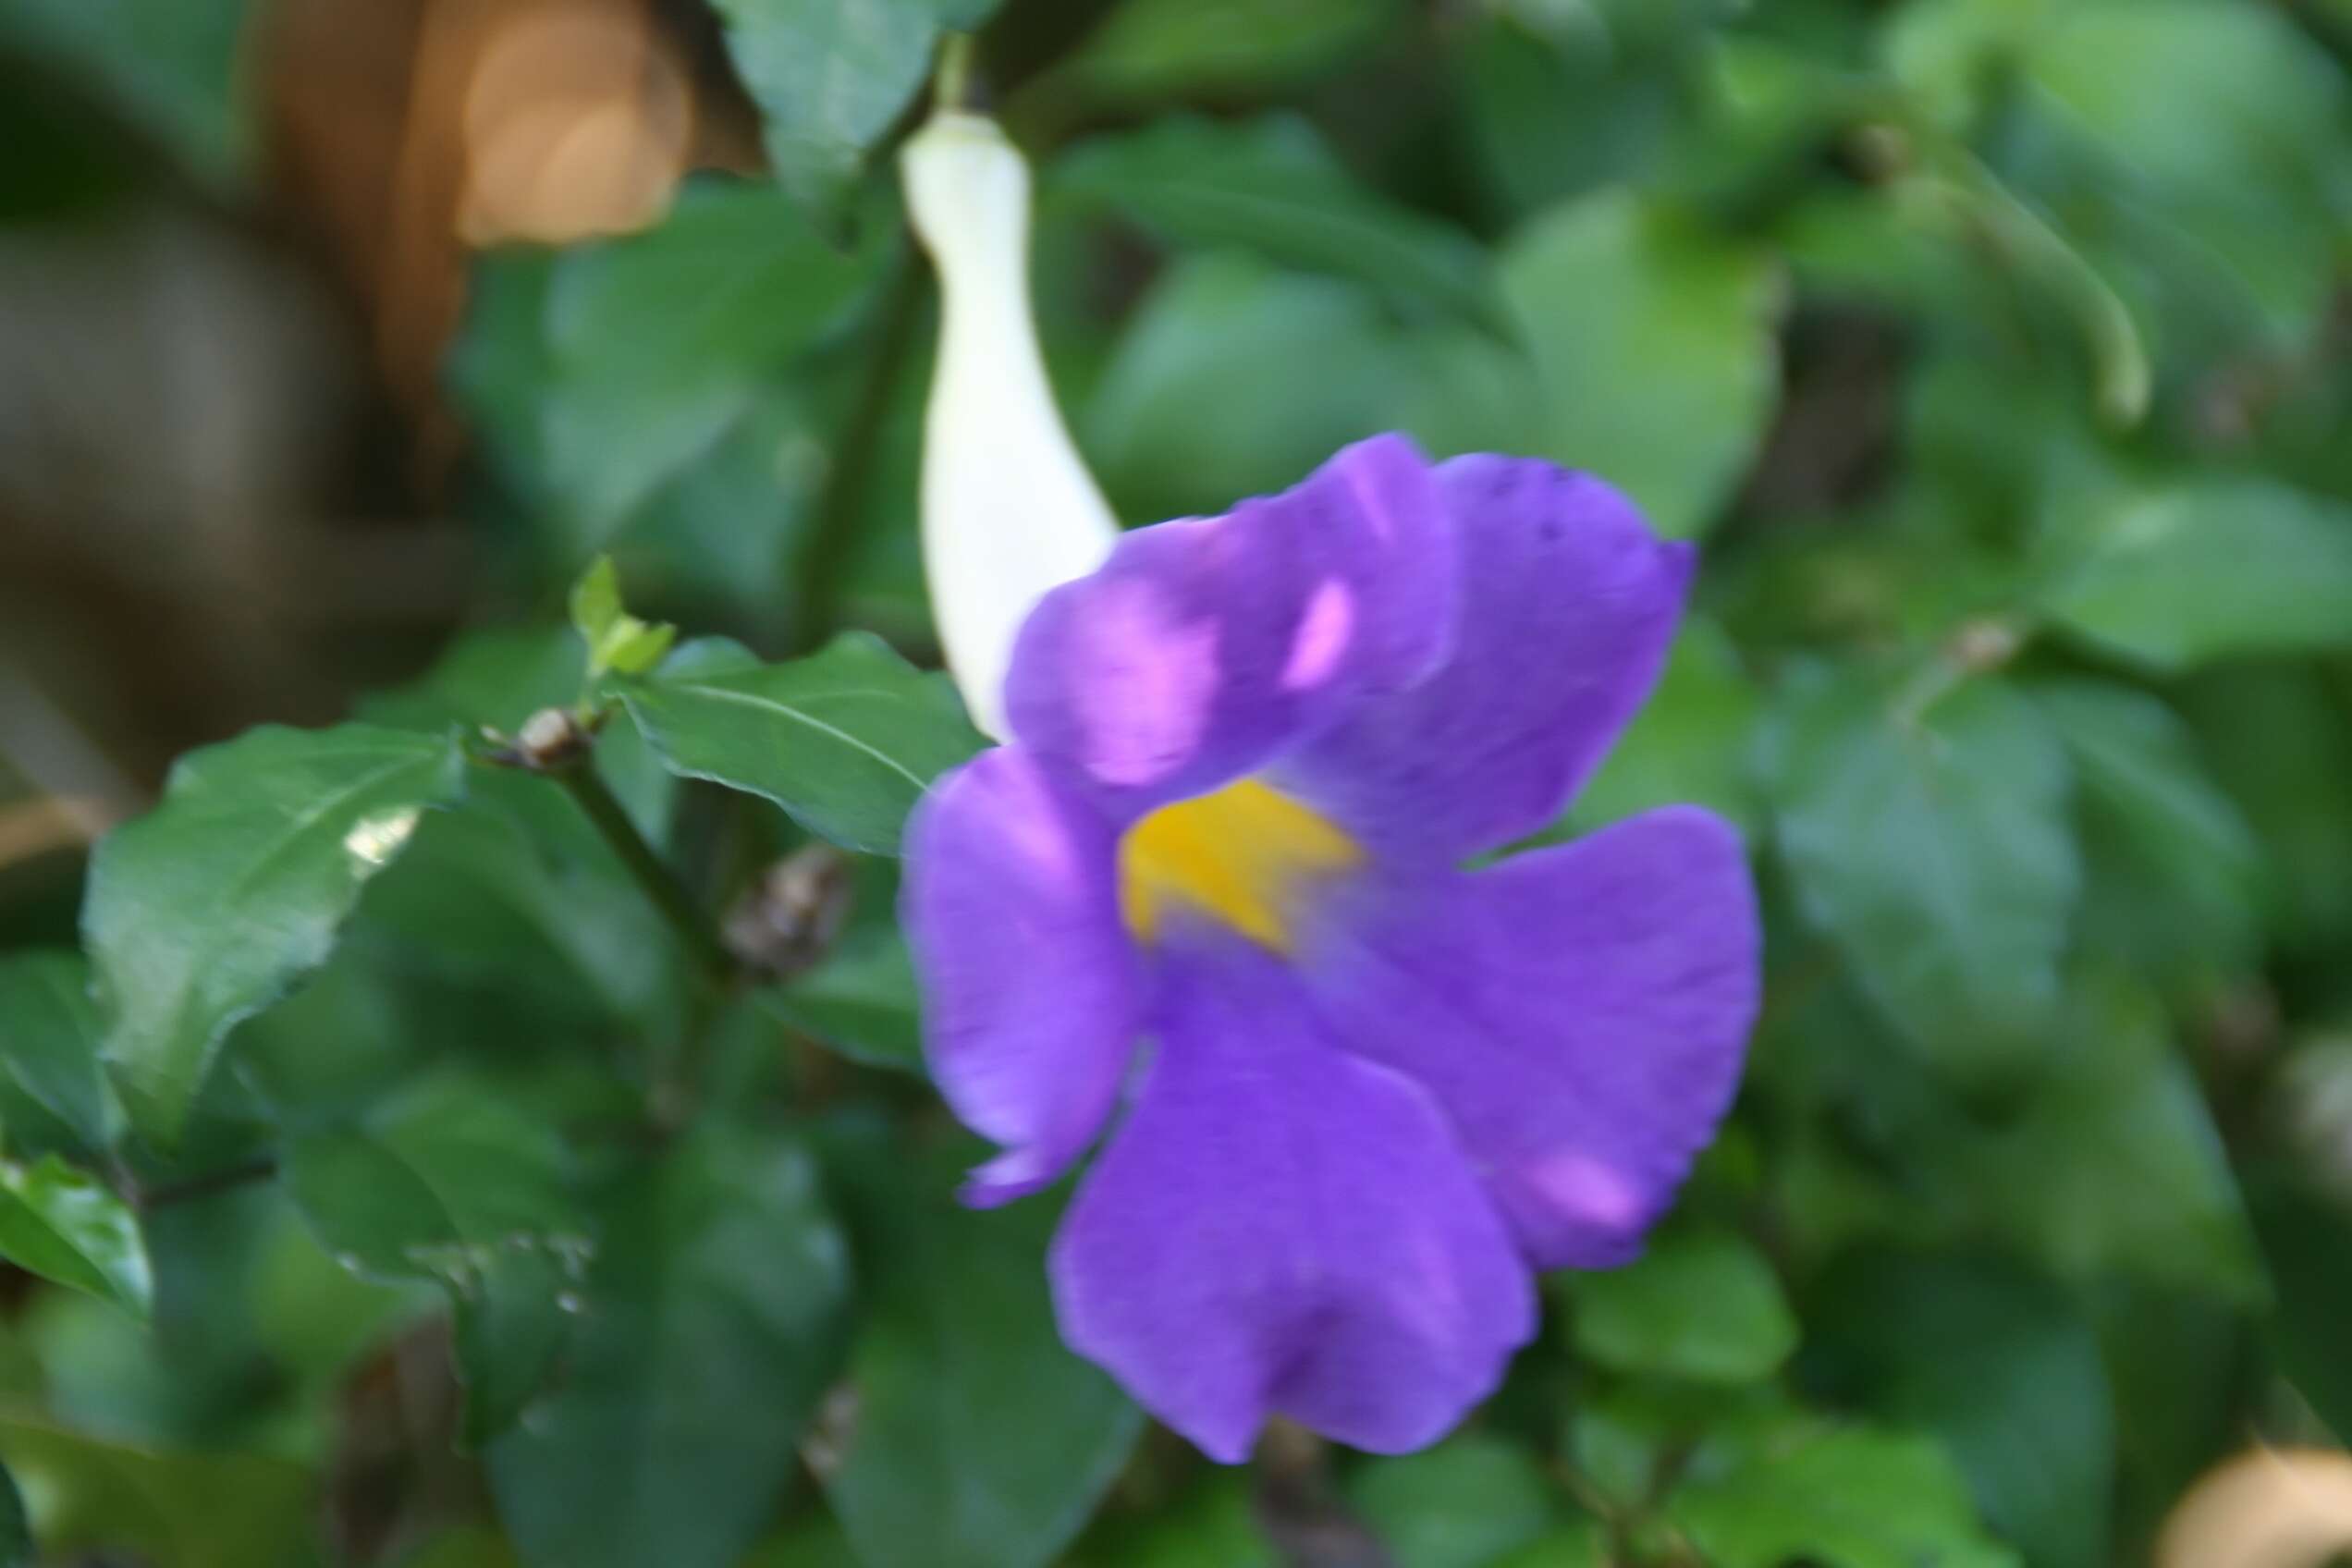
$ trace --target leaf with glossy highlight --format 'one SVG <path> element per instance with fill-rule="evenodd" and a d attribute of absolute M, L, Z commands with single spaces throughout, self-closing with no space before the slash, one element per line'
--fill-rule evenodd
<path fill-rule="evenodd" d="M 153 1276 L 138 1219 L 107 1184 L 51 1155 L 30 1167 L 0 1162 L 0 1256 L 38 1276 L 100 1297 L 144 1318 L 153 1308 Z"/>
<path fill-rule="evenodd" d="M 277 999 L 292 983 L 325 961 L 366 882 L 399 855 L 423 809 L 448 803 L 459 793 L 462 762 L 456 738 L 349 724 L 318 731 L 266 727 L 185 756 L 174 768 L 160 807 L 106 837 L 93 855 L 82 928 L 112 1023 L 104 1053 L 137 1132 L 159 1145 L 174 1144 L 231 1027 Z"/>
<path fill-rule="evenodd" d="M 916 671 L 875 637 L 851 632 L 805 659 L 746 668 L 731 665 L 626 683 L 619 692 L 662 760 L 673 772 L 765 796 L 820 837 L 856 851 L 895 854 L 905 816 L 931 781 L 983 747 L 944 678 Z"/>

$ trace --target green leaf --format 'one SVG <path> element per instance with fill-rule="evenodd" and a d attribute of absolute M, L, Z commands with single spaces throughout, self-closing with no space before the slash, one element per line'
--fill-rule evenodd
<path fill-rule="evenodd" d="M 2154 669 L 2170 670 L 2232 657 L 2307 651 L 2352 643 L 2352 509 L 2266 478 L 2209 478 L 2125 493 L 2092 516 L 2076 520 L 2078 564 L 2058 578 L 2048 608 L 2064 626 L 2105 648 Z"/>
<path fill-rule="evenodd" d="M 1613 1568 L 1616 1560 L 1611 1556 L 1608 1534 L 1599 1523 L 1587 1522 L 1551 1532 L 1494 1561 L 1489 1568 Z"/>
<path fill-rule="evenodd" d="M 457 1371 L 465 1394 L 460 1438 L 466 1450 L 480 1451 L 514 1427 L 546 1391 L 575 1331 L 570 1314 L 577 1309 L 578 1255 L 522 1245 L 484 1257 L 463 1294 L 453 1293 L 452 1347 Z"/>
<path fill-rule="evenodd" d="M 405 1093 L 372 1119 L 373 1125 L 300 1133 L 289 1140 L 283 1167 L 288 1192 L 319 1243 L 352 1272 L 383 1282 L 421 1280 L 470 1291 L 504 1244 L 584 1253 L 588 1243 L 562 1199 L 562 1154 L 551 1133 L 483 1095 L 480 1085 L 449 1084 Z"/>
<path fill-rule="evenodd" d="M 358 929 L 413 982 L 436 979 L 454 990 L 506 998 L 548 1031 L 609 1031 L 619 1024 L 658 1025 L 678 995 L 678 940 L 609 849 L 568 800 L 542 780 L 498 773 L 472 779 L 465 803 L 425 821 L 399 867 L 371 890 Z"/>
<path fill-rule="evenodd" d="M 982 745 L 943 678 L 918 673 L 874 637 L 845 633 L 815 655 L 784 663 L 697 674 L 664 675 L 621 686 L 620 696 L 663 761 L 673 772 L 765 796 L 813 832 L 849 850 L 894 854 L 905 815 L 935 777 L 972 756 Z"/>
<path fill-rule="evenodd" d="M 573 523 L 582 547 L 594 548 L 659 489 L 704 459 L 752 413 L 780 374 L 839 322 L 874 275 L 876 256 L 836 250 L 779 194 L 758 186 L 717 182 L 689 187 L 662 226 L 646 233 L 563 253 L 545 282 L 539 320 L 543 333 L 535 450 L 521 455 Z"/>
<path fill-rule="evenodd" d="M 2045 1053 L 2080 877 L 2068 815 L 2071 776 L 2063 744 L 2032 704 L 1998 680 L 1974 679 L 1908 721 L 1869 670 L 1805 671 L 1776 698 L 1762 768 L 1776 806 L 1778 839 L 1805 913 L 1843 949 L 1867 991 L 1941 1067 L 1966 1082 L 1998 1083 Z"/>
<path fill-rule="evenodd" d="M 594 550 L 615 550 L 633 578 L 672 602 L 724 611 L 731 622 L 778 639 L 791 637 L 802 586 L 796 582 L 809 524 L 830 465 L 825 438 L 846 363 L 829 376 L 801 354 L 845 325 L 855 306 L 807 323 L 807 334 L 778 345 L 762 337 L 770 319 L 800 320 L 800 299 L 770 299 L 752 269 L 776 245 L 796 254 L 807 226 L 777 191 L 727 187 L 707 198 L 699 186 L 687 194 L 687 222 L 709 232 L 727 227 L 703 210 L 711 199 L 770 211 L 731 215 L 748 232 L 764 220 L 774 234 L 731 240 L 715 232 L 698 263 L 704 276 L 698 306 L 726 319 L 736 286 L 751 288 L 758 320 L 734 321 L 693 365 L 671 368 L 663 409 L 634 403 L 631 341 L 647 327 L 618 300 L 598 305 L 619 318 L 560 354 L 550 339 L 557 287 L 577 269 L 596 269 L 601 251 L 582 246 L 558 252 L 500 251 L 476 261 L 464 331 L 447 357 L 448 382 L 465 414 L 495 495 L 519 514 L 534 570 L 551 577 L 574 572 Z M 829 252 L 808 259 L 813 276 L 839 263 Z M 902 518 L 913 533 L 912 472 Z M 665 318 L 672 307 L 641 300 Z"/>
<path fill-rule="evenodd" d="M 398 1568 L 519 1568 L 519 1562 L 509 1545 L 496 1530 L 478 1526 L 461 1526 L 440 1535 L 416 1551 L 398 1560 Z"/>
<path fill-rule="evenodd" d="M 2102 1283 L 2096 1297 L 2099 1329 L 2113 1398 L 2119 1464 L 2115 1534 L 2119 1539 L 2149 1539 L 2199 1476 L 2244 1446 L 2248 1371 L 2260 1355 L 2243 1310 L 2215 1297 L 2118 1280 Z"/>
<path fill-rule="evenodd" d="M 609 555 L 599 554 L 574 585 L 570 601 L 570 620 L 589 650 L 584 680 L 592 684 L 609 671 L 626 675 L 643 674 L 660 662 L 677 637 L 674 625 L 650 624 L 624 611 L 617 570 Z"/>
<path fill-rule="evenodd" d="M 224 1305 L 250 1327 L 251 1344 L 263 1347 L 296 1398 L 330 1397 L 328 1390 L 343 1388 L 355 1368 L 447 1306 L 440 1292 L 414 1283 L 381 1284 L 360 1278 L 325 1252 L 293 1204 L 276 1202 L 257 1187 L 217 1207 L 242 1215 L 250 1259 L 231 1274 Z M 168 1322 L 184 1310 L 181 1271 L 191 1246 L 189 1236 L 173 1231 L 168 1207 L 149 1219 L 165 1227 L 157 1253 Z M 192 1248 L 217 1270 L 223 1261 L 199 1240 Z M 230 1358 L 249 1353 L 241 1344 L 229 1352 Z M 165 1331 L 178 1331 L 183 1317 Z"/>
<path fill-rule="evenodd" d="M 151 1313 L 153 1291 L 152 1271 L 137 1219 L 109 1186 L 52 1155 L 30 1167 L 0 1162 L 0 1256 L 32 1273 L 108 1301 L 143 1318 Z"/>
<path fill-rule="evenodd" d="M 180 759 L 157 810 L 109 834 L 93 854 L 82 929 L 113 1023 L 104 1053 L 137 1132 L 166 1147 L 175 1142 L 232 1025 L 274 1002 L 290 984 L 324 962 L 365 883 L 398 855 L 423 809 L 448 803 L 460 790 L 462 762 L 455 739 L 351 724 L 320 731 L 267 727 Z"/>
<path fill-rule="evenodd" d="M 1687 129 L 1670 143 L 1664 167 L 1651 182 L 1655 189 L 1705 210 L 1734 213 L 1777 202 L 1806 170 L 1854 127 L 1886 114 L 1889 94 L 1880 79 L 1854 69 L 1831 49 L 1729 29 L 1705 49 L 1689 94 L 1693 100 Z"/>
<path fill-rule="evenodd" d="M 625 614 L 617 569 L 609 554 L 598 553 L 574 584 L 569 599 L 570 621 L 590 649 L 593 665 L 594 652 Z"/>
<path fill-rule="evenodd" d="M 1349 1501 L 1390 1550 L 1397 1568 L 1488 1568 L 1504 1556 L 1538 1539 L 1556 1523 L 1549 1485 L 1538 1462 L 1529 1451 L 1491 1437 L 1460 1435 L 1422 1452 L 1368 1462 L 1351 1477 Z"/>
<path fill-rule="evenodd" d="M 1107 1535 L 1097 1550 L 1083 1550 L 1068 1559 L 1067 1568 L 1281 1568 L 1274 1548 L 1256 1516 L 1250 1487 L 1241 1476 L 1228 1472 L 1197 1486 L 1180 1500 Z"/>
<path fill-rule="evenodd" d="M 2015 66 L 2051 6 L 2051 0 L 1909 0 L 1891 14 L 1879 40 L 1884 67 L 1929 116 L 1954 133 L 1966 133 L 1998 83 L 2002 67 Z"/>
<path fill-rule="evenodd" d="M 2033 688 L 2074 759 L 2089 871 L 2085 910 L 2087 946 L 2124 954 L 2153 971 L 2190 972 L 2247 962 L 2258 943 L 2261 866 L 2258 844 L 2239 811 L 2202 770 L 2187 726 L 2160 700 L 2131 689 L 2092 681 L 2063 681 Z"/>
<path fill-rule="evenodd" d="M 1712 1568 L 1781 1568 L 1796 1559 L 1834 1568 L 2013 1568 L 2018 1559 L 1986 1535 L 1952 1462 L 1932 1439 L 1859 1427 L 1814 1427 L 1795 1424 L 1770 1434 L 1727 1473 L 1697 1477 L 1671 1496 L 1663 1513 Z"/>
<path fill-rule="evenodd" d="M 1234 125 L 1174 116 L 1136 132 L 1093 138 L 1072 150 L 1047 171 L 1047 191 L 1058 199 L 1109 208 L 1178 244 L 1242 247 L 1276 262 L 1358 279 L 1403 304 L 1438 308 L 1474 319 L 1492 319 L 1494 308 L 1484 256 L 1466 236 L 1442 223 L 1390 203 L 1353 181 L 1305 122 L 1276 117 Z"/>
<path fill-rule="evenodd" d="M 35 1544 L 21 1492 L 13 1476 L 4 1469 L 0 1469 L 0 1568 L 38 1568 L 39 1550 Z"/>
<path fill-rule="evenodd" d="M 1749 768 L 1755 729 L 1763 711 L 1759 695 L 1744 672 L 1736 651 L 1721 624 L 1698 615 L 1685 620 L 1655 691 L 1574 802 L 1570 818 L 1578 829 L 1590 830 L 1670 802 L 1706 805 L 1750 834 L 1759 826 L 1761 815 Z"/>
<path fill-rule="evenodd" d="M 677 627 L 669 624 L 649 624 L 627 617 L 599 651 L 598 658 L 591 665 L 595 675 L 608 670 L 624 676 L 643 674 L 657 667 L 668 655 L 677 636 Z"/>
<path fill-rule="evenodd" d="M 584 1001 L 640 1020 L 667 998 L 676 971 L 674 940 L 608 844 L 562 792 L 510 770 L 481 770 L 469 777 L 465 802 L 422 824 L 398 873 L 370 888 L 362 920 L 370 937 L 389 930 L 402 945 L 402 957 L 461 984 L 528 995 L 531 1010 L 563 1016 Z M 585 681 L 585 649 L 568 626 L 523 631 L 492 631 L 461 636 L 417 681 L 362 700 L 360 715 L 371 721 L 438 732 L 459 724 L 514 732 L 533 713 L 578 702 Z M 656 760 L 632 723 L 616 721 L 599 734 L 594 763 L 649 840 L 664 843 L 678 781 Z"/>
<path fill-rule="evenodd" d="M 239 58 L 250 20 L 247 0 L 14 0 L 0 8 L 0 43 L 93 81 L 118 108 L 209 179 L 224 183 L 237 173 L 252 141 L 248 94 L 241 92 Z"/>
<path fill-rule="evenodd" d="M 2047 7 L 2017 60 L 2029 110 L 2045 118 L 2083 159 L 2076 184 L 2091 188 L 2088 201 L 2068 187 L 2065 214 L 2079 227 L 2108 208 L 2124 217 L 2108 238 L 2140 251 L 2161 246 L 2161 263 L 2231 288 L 2280 348 L 2305 341 L 2321 323 L 2329 295 L 2333 256 L 2352 193 L 2341 155 L 2347 96 L 2342 73 L 2287 16 L 2215 0 L 2077 0 Z M 2145 258 L 2123 249 L 2122 261 L 2145 266 Z"/>
<path fill-rule="evenodd" d="M 1770 1377 L 1796 1349 L 1800 1330 L 1768 1260 L 1752 1244 L 1727 1231 L 1659 1235 L 1639 1260 L 1620 1269 L 1551 1277 L 1548 1281 L 1573 1301 L 1574 1345 L 1585 1355 L 1616 1370 L 1726 1384 L 1751 1383 Z"/>
<path fill-rule="evenodd" d="M 2008 1262 L 1966 1256 L 1870 1251 L 1844 1259 L 1807 1305 L 1813 1330 L 1805 1360 L 1813 1380 L 1845 1403 L 1858 1404 L 1893 1425 L 1927 1431 L 1942 1440 L 1964 1474 L 1987 1521 L 2040 1568 L 2098 1568 L 2110 1561 L 2109 1525 L 2117 1447 L 2112 1396 L 2097 1333 L 2062 1292 Z"/>
<path fill-rule="evenodd" d="M 591 539 L 607 532 L 666 481 L 709 452 L 751 407 L 762 382 L 808 347 L 862 287 L 867 274 L 857 259 L 829 248 L 778 196 L 753 187 L 713 186 L 690 190 L 660 228 L 570 255 L 551 278 L 545 308 L 550 384 L 543 404 L 542 429 L 548 481 Z"/>
<path fill-rule="evenodd" d="M 2081 976 L 2064 1031 L 2067 1048 L 2053 1055 L 2042 1083 L 2008 1121 L 1949 1158 L 1948 1178 L 1975 1199 L 2013 1239 L 2060 1278 L 2090 1285 L 2124 1275 L 2252 1305 L 2264 1294 L 2258 1256 L 2228 1158 L 2195 1075 L 2171 1046 L 2165 1016 L 2148 994 L 2110 975 Z"/>
<path fill-rule="evenodd" d="M 21 1090 L 65 1124 L 93 1155 L 112 1146 L 119 1116 L 98 1058 L 104 1027 L 91 992 L 89 964 L 78 951 L 25 952 L 0 959 L 0 1064 Z"/>
<path fill-rule="evenodd" d="M 835 1521 L 820 1517 L 800 1523 L 762 1543 L 741 1564 L 740 1568 L 861 1568 L 861 1562 Z"/>
<path fill-rule="evenodd" d="M 1266 88 L 1323 73 L 1375 41 L 1401 9 L 1394 0 L 1296 0 L 1270 8 L 1256 0 L 1135 0 L 1114 9 L 1058 73 L 1057 86 L 1065 80 L 1089 95 L 1112 103 L 1205 92 L 1234 92 Z"/>
<path fill-rule="evenodd" d="M 2268 1329 L 2283 1371 L 2340 1440 L 2352 1430 L 2352 1364 L 2343 1354 L 2344 1325 L 2352 1319 L 2352 1210 L 2284 1176 L 2275 1176 L 2251 1187 L 2248 1197 L 2276 1293 L 2276 1307 Z"/>
<path fill-rule="evenodd" d="M 909 1158 L 879 1144 L 837 1140 L 833 1170 L 853 1206 L 869 1305 L 851 1354 L 847 1388 L 856 1403 L 831 1464 L 819 1469 L 830 1504 L 864 1562 L 944 1568 L 1033 1568 L 1055 1560 L 1118 1473 L 1142 1427 L 1141 1414 L 1105 1375 L 1061 1344 L 1047 1292 L 1045 1256 L 1058 1206 L 1037 1201 L 985 1212 L 962 1208 L 950 1199 L 956 1169 L 939 1158 Z"/>
<path fill-rule="evenodd" d="M 1402 369 L 1401 409 L 1395 423 L 1439 459 L 1469 453 L 1525 451 L 1535 446 L 1544 423 L 1535 373 L 1519 349 L 1478 325 L 1462 325 L 1414 332 L 1401 343 L 1407 357 Z"/>
<path fill-rule="evenodd" d="M 764 141 L 777 178 L 787 191 L 826 219 L 836 214 L 872 150 L 924 83 L 939 35 L 949 27 L 970 30 L 994 11 L 997 0 L 714 0 L 726 26 L 729 55 L 764 118 Z"/>
<path fill-rule="evenodd" d="M 58 1562 L 100 1560 L 118 1553 L 159 1568 L 306 1568 L 316 1562 L 317 1477 L 310 1469 L 280 1459 L 222 1452 L 149 1452 L 20 1420 L 0 1421 L 0 1456 L 38 1502 L 43 1545 Z"/>
<path fill-rule="evenodd" d="M 586 660 L 580 637 L 563 627 L 474 631 L 452 642 L 425 673 L 405 685 L 369 693 L 361 700 L 359 715 L 370 723 L 441 734 L 454 725 L 512 731 L 540 709 L 562 705 L 578 696 Z"/>
<path fill-rule="evenodd" d="M 1775 326 L 1782 288 L 1765 255 L 1705 231 L 1621 190 L 1609 190 L 1554 209 L 1512 239 L 1500 262 L 1502 289 L 1543 383 L 1545 419 L 1541 455 L 1593 472 L 1630 493 L 1661 533 L 1692 538 L 1707 532 L 1721 512 L 1758 448 L 1776 400 L 1778 379 Z"/>
<path fill-rule="evenodd" d="M 500 1512 L 526 1562 L 549 1568 L 731 1568 L 766 1526 L 804 1424 L 839 1366 L 847 1286 L 846 1247 L 818 1197 L 813 1164 L 794 1141 L 711 1128 L 669 1145 L 654 1167 L 634 1172 L 612 1193 L 565 1383 L 488 1451 L 489 1475 Z"/>
<path fill-rule="evenodd" d="M 1660 48 L 1628 32 L 1621 6 L 1571 8 L 1533 3 L 1488 6 L 1468 18 L 1456 55 L 1465 118 L 1487 178 L 1511 214 L 1524 214 L 1648 171 L 1668 146 L 1690 98 L 1688 51 L 1676 40 Z"/>
<path fill-rule="evenodd" d="M 774 1013 L 853 1062 L 925 1076 L 917 982 L 905 941 L 895 930 L 884 930 L 846 944 L 822 965 L 783 987 L 763 993 Z"/>
<path fill-rule="evenodd" d="M 1282 271 L 1245 252 L 1221 251 L 1180 259 L 1152 288 L 1125 330 L 1080 423 L 1088 455 L 1124 516 L 1146 520 L 1219 513 L 1242 496 L 1269 493 L 1295 484 L 1341 445 L 1395 426 L 1407 377 L 1403 344 L 1370 292 L 1343 280 Z"/>
<path fill-rule="evenodd" d="M 349 1269 L 379 1281 L 426 1280 L 447 1288 L 455 1309 L 459 1370 L 468 1389 L 465 1430 L 469 1443 L 481 1444 L 510 1426 L 539 1389 L 570 1333 L 566 1304 L 591 1249 L 586 1221 L 567 1196 L 567 1156 L 553 1129 L 485 1093 L 481 1084 L 453 1080 L 423 1083 L 377 1109 L 366 1125 L 306 1133 L 289 1140 L 284 1163 L 288 1189 L 319 1242 Z"/>
<path fill-rule="evenodd" d="M 2276 666 L 2236 668 L 2204 673 L 2180 689 L 2183 710 L 2198 732 L 2202 753 L 2263 845 L 2267 921 L 2277 939 L 2314 950 L 2352 939 L 2352 715 L 2317 670 Z"/>

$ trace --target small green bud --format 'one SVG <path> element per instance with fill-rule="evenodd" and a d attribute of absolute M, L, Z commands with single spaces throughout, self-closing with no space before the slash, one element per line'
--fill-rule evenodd
<path fill-rule="evenodd" d="M 627 613 L 620 595 L 616 568 L 609 555 L 598 555 L 574 586 L 570 602 L 571 622 L 588 646 L 587 682 L 592 685 L 608 672 L 632 676 L 648 672 L 661 661 L 676 640 L 676 627 L 666 623 L 649 623 Z"/>
<path fill-rule="evenodd" d="M 615 564 L 609 555 L 598 554 L 574 585 L 570 595 L 570 612 L 571 622 L 592 651 L 600 646 L 614 625 L 624 614 Z"/>

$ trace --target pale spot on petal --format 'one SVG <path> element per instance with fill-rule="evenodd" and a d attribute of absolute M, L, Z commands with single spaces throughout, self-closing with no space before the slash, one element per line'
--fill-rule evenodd
<path fill-rule="evenodd" d="M 1515 1173 L 1525 1185 L 1538 1193 L 1563 1216 L 1586 1221 L 1599 1228 L 1613 1229 L 1637 1226 L 1645 1216 L 1642 1191 L 1611 1167 L 1582 1154 L 1563 1153 L 1520 1168 Z"/>
<path fill-rule="evenodd" d="M 1077 655 L 1096 676 L 1075 687 L 1074 699 L 1087 739 L 1088 769 L 1100 782 L 1116 786 L 1146 786 L 1179 769 L 1193 755 L 1207 729 L 1221 675 L 1218 626 L 1210 619 L 1183 620 L 1153 583 L 1133 580 L 1105 583 L 1090 610 Z"/>
<path fill-rule="evenodd" d="M 1281 679 L 1283 691 L 1303 692 L 1322 685 L 1337 671 L 1353 640 L 1356 617 L 1354 598 L 1344 583 L 1328 578 L 1317 586 L 1309 601 L 1290 652 Z"/>

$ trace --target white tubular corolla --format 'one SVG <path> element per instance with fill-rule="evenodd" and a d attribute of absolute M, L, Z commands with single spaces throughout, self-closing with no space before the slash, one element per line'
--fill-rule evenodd
<path fill-rule="evenodd" d="M 914 227 L 935 262 L 943 292 L 943 331 L 927 407 L 921 482 L 922 533 L 926 578 L 948 663 L 977 727 L 996 739 L 1007 739 L 1004 685 L 1017 632 L 1035 604 L 1048 590 L 1095 570 L 1115 543 L 1118 528 L 1057 410 L 1037 343 L 1026 277 L 1031 182 L 1026 165 L 992 119 L 949 110 L 937 114 L 906 143 L 900 166 Z"/>

